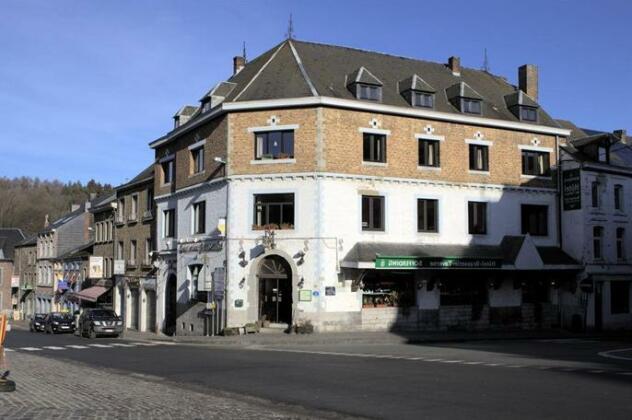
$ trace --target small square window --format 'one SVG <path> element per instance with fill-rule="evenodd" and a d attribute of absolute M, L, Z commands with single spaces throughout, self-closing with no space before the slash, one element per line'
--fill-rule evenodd
<path fill-rule="evenodd" d="M 521 106 L 520 109 L 520 120 L 522 121 L 537 122 L 538 118 L 537 111 L 537 109 L 533 107 Z"/>
<path fill-rule="evenodd" d="M 476 99 L 465 98 L 461 98 L 461 111 L 465 113 L 476 114 L 481 114 L 482 112 L 481 101 Z"/>
<path fill-rule="evenodd" d="M 412 91 L 411 101 L 412 105 L 416 107 L 433 108 L 434 104 L 434 95 L 430 93 L 421 92 L 417 91 Z"/>
<path fill-rule="evenodd" d="M 381 86 L 357 83 L 356 86 L 356 95 L 357 99 L 374 101 L 381 102 Z"/>
<path fill-rule="evenodd" d="M 362 196 L 362 231 L 384 231 L 384 213 L 385 205 L 383 196 Z"/>
<path fill-rule="evenodd" d="M 363 160 L 367 162 L 377 162 L 386 163 L 386 136 L 380 134 L 364 133 L 363 138 Z"/>
<path fill-rule="evenodd" d="M 547 152 L 532 151 L 528 150 L 522 150 L 522 174 L 534 176 L 550 176 L 550 154 Z"/>

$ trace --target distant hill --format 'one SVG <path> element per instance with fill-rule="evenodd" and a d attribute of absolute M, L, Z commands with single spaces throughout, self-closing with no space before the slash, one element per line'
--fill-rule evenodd
<path fill-rule="evenodd" d="M 11 179 L 0 177 L 0 227 L 14 227 L 22 229 L 26 236 L 35 233 L 44 227 L 45 215 L 48 215 L 51 222 L 70 211 L 72 204 L 78 204 L 89 200 L 92 194 L 101 195 L 113 191 L 112 185 L 99 183 L 91 179 L 85 186 L 80 182 L 73 182 L 63 183 L 57 180 L 41 180 L 37 178 L 24 177 Z"/>

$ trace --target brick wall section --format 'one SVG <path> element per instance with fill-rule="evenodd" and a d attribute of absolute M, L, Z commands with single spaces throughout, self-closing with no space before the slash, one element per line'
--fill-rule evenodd
<path fill-rule="evenodd" d="M 156 196 L 164 195 L 186 187 L 201 183 L 223 175 L 223 165 L 214 161 L 215 157 L 226 158 L 228 116 L 222 116 L 182 136 L 173 142 L 156 149 L 156 159 L 158 160 L 164 156 L 175 153 L 175 181 L 168 186 L 163 185 L 164 176 L 160 162 L 155 163 L 155 172 L 154 188 Z M 201 140 L 206 140 L 204 147 L 204 165 L 205 169 L 202 173 L 193 175 L 191 153 L 187 147 Z"/>
<path fill-rule="evenodd" d="M 148 197 L 148 191 L 154 188 L 153 179 L 145 182 L 117 192 L 117 199 L 125 199 L 125 208 L 128 213 L 125 218 L 128 222 L 116 225 L 115 230 L 115 241 L 123 241 L 126 264 L 126 276 L 133 277 L 146 277 L 151 269 L 151 263 L 145 262 L 146 246 L 146 240 L 151 239 L 152 246 L 149 251 L 153 250 L 155 246 L 154 234 L 155 230 L 155 209 L 150 214 L 146 213 Z M 137 247 L 136 266 L 129 265 L 130 249 L 132 240 L 136 240 Z M 138 195 L 138 205 L 137 218 L 135 221 L 130 219 L 131 204 L 133 195 Z"/>
<path fill-rule="evenodd" d="M 554 149 L 549 158 L 552 165 L 556 162 L 555 137 L 529 133 L 404 117 L 335 109 L 326 107 L 323 112 L 326 172 L 361 174 L 410 178 L 434 179 L 443 181 L 513 185 L 529 184 L 533 186 L 554 187 L 554 182 L 545 180 L 526 180 L 521 177 L 521 152 L 517 145 L 531 145 L 532 139 L 537 138 L 540 146 Z M 363 136 L 359 131 L 359 127 L 370 128 L 370 121 L 375 118 L 380 124 L 379 128 L 392 131 L 387 138 L 387 167 L 379 167 L 363 165 Z M 446 137 L 440 146 L 441 172 L 418 170 L 418 141 L 414 134 L 423 133 L 426 125 L 431 125 L 434 130 L 432 134 Z M 464 139 L 473 139 L 478 130 L 484 135 L 483 139 L 494 142 L 489 151 L 490 175 L 477 175 L 469 173 L 469 148 Z"/>
<path fill-rule="evenodd" d="M 300 109 L 274 110 L 230 114 L 230 149 L 229 171 L 230 175 L 266 173 L 312 172 L 316 170 L 317 108 L 298 108 Z M 296 160 L 296 164 L 250 164 L 255 156 L 255 134 L 247 130 L 251 127 L 262 127 L 270 125 L 268 121 L 272 115 L 277 117 L 277 125 L 299 124 L 299 128 L 294 131 L 294 155 Z"/>

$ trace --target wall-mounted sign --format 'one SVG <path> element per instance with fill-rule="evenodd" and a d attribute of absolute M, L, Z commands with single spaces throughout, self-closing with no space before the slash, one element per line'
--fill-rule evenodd
<path fill-rule="evenodd" d="M 223 250 L 223 241 L 220 239 L 209 239 L 199 242 L 193 242 L 181 244 L 179 245 L 178 250 L 179 253 L 189 253 L 212 252 L 217 252 Z"/>
<path fill-rule="evenodd" d="M 312 290 L 302 289 L 300 290 L 299 291 L 299 301 L 304 302 L 310 302 L 312 299 Z"/>
<path fill-rule="evenodd" d="M 336 288 L 334 287 L 325 287 L 325 295 L 328 296 L 335 296 L 336 294 Z"/>
<path fill-rule="evenodd" d="M 236 308 L 240 308 L 243 307 L 243 299 L 236 299 L 234 303 L 234 305 Z"/>
<path fill-rule="evenodd" d="M 481 258 L 459 257 L 421 257 L 399 256 L 390 256 L 388 257 L 383 256 L 375 258 L 375 269 L 434 269 L 451 268 L 474 269 L 496 269 L 502 267 L 502 262 L 501 258 Z"/>
<path fill-rule="evenodd" d="M 103 272 L 104 258 L 99 256 L 89 256 L 89 277 L 93 279 L 99 279 L 103 278 Z"/>
<path fill-rule="evenodd" d="M 223 237 L 225 235 L 226 229 L 226 218 L 222 217 L 221 217 L 218 219 L 217 230 Z"/>
<path fill-rule="evenodd" d="M 581 209 L 581 173 L 579 169 L 570 169 L 562 172 L 562 184 L 563 210 L 565 211 Z"/>
<path fill-rule="evenodd" d="M 121 259 L 115 259 L 113 265 L 113 274 L 116 275 L 124 275 L 125 273 L 125 260 Z"/>

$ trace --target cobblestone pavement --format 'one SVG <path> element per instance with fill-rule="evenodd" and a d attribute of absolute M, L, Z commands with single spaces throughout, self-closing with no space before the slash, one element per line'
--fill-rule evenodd
<path fill-rule="evenodd" d="M 45 357 L 18 352 L 7 353 L 12 378 L 17 384 L 16 392 L 0 394 L 0 419 L 31 419 L 36 420 L 59 419 L 218 419 L 266 419 L 317 418 L 284 406 L 277 406 L 266 401 L 221 393 L 207 394 L 163 382 L 162 378 L 135 374 L 128 375 Z"/>

